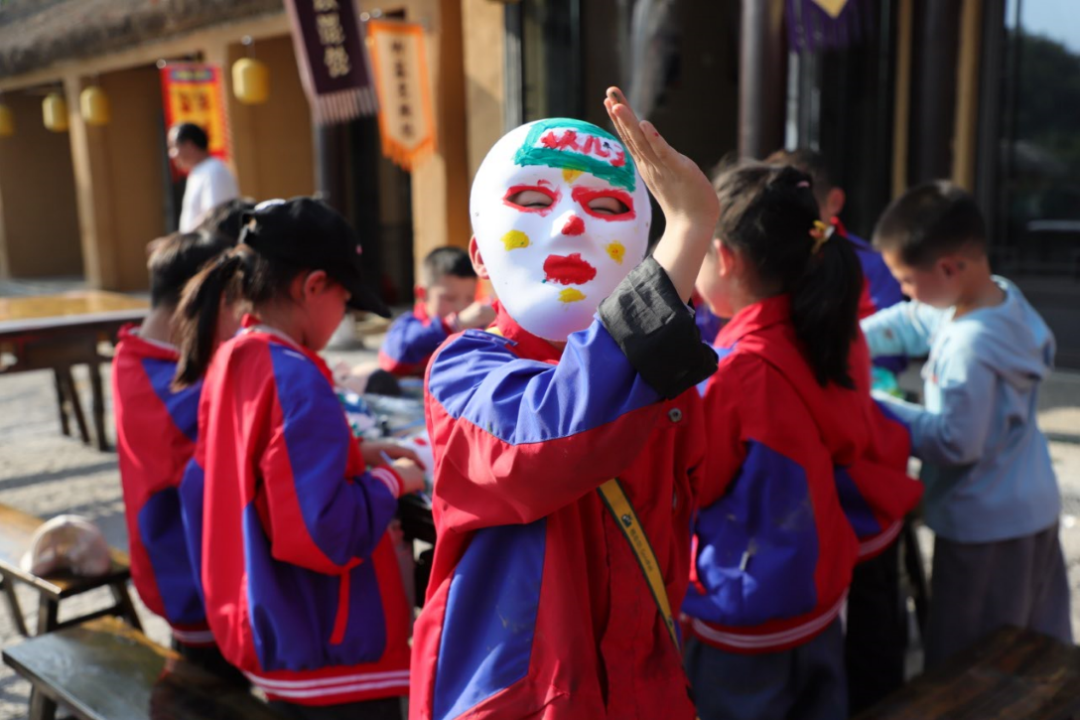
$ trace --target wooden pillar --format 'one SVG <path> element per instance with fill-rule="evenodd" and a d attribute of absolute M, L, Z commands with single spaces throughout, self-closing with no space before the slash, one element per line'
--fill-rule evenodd
<path fill-rule="evenodd" d="M 952 176 L 952 141 L 955 128 L 958 46 L 962 0 L 921 0 L 915 3 L 914 54 L 913 98 L 909 181 L 913 184 Z"/>
<path fill-rule="evenodd" d="M 464 0 L 462 24 L 464 64 L 464 75 L 467 81 L 466 98 L 468 173 L 470 183 L 480 164 L 490 148 L 502 136 L 504 127 L 505 63 L 500 61 L 505 55 L 505 6 L 490 0 Z"/>
<path fill-rule="evenodd" d="M 79 111 L 79 94 L 87 84 L 76 74 L 65 75 L 63 82 L 69 114 L 69 134 L 76 189 L 76 195 L 86 283 L 90 288 L 105 289 L 118 287 L 121 281 L 117 260 L 116 234 L 113 215 L 112 186 L 109 168 L 109 140 L 107 127 L 93 127 L 84 122 Z"/>
<path fill-rule="evenodd" d="M 739 153 L 742 157 L 761 158 L 784 144 L 786 73 L 787 59 L 784 32 L 784 0 L 743 0 L 740 41 L 739 96 Z"/>
<path fill-rule="evenodd" d="M 911 102 L 912 54 L 913 46 L 913 0 L 899 0 L 897 11 L 897 56 L 896 65 L 893 149 L 892 195 L 895 199 L 908 188 L 909 141 Z"/>
<path fill-rule="evenodd" d="M 425 36 L 438 136 L 436 153 L 419 164 L 412 173 L 412 206 L 414 237 L 414 263 L 418 271 L 425 254 L 436 248 L 447 245 L 467 246 L 471 233 L 468 211 L 469 179 L 467 144 L 462 8 L 460 0 L 427 0 L 420 5 L 417 15 L 410 12 L 409 20 L 423 22 L 428 29 Z"/>
<path fill-rule="evenodd" d="M 976 166 L 976 151 L 978 139 L 980 65 L 983 0 L 963 0 L 960 24 L 959 60 L 957 70 L 957 81 L 952 178 L 954 182 L 970 192 L 974 190 Z"/>

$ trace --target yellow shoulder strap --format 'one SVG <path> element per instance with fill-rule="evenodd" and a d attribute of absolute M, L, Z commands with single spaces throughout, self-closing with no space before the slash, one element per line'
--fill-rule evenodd
<path fill-rule="evenodd" d="M 599 487 L 598 492 L 629 544 L 641 568 L 672 641 L 678 652 L 679 642 L 674 619 L 666 591 L 666 587 L 654 552 L 636 513 L 618 479 L 614 477 Z"/>

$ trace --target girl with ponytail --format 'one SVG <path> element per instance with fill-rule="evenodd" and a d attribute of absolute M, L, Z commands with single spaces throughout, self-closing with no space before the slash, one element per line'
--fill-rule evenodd
<path fill-rule="evenodd" d="M 905 475 L 910 441 L 905 427 L 886 416 L 870 398 L 870 361 L 856 318 L 863 281 L 859 262 L 849 243 L 832 240 L 831 229 L 822 223 L 808 176 L 791 167 L 745 163 L 722 171 L 714 181 L 722 209 L 714 240 L 697 279 L 696 289 L 715 315 L 730 319 L 714 341 L 721 362 L 717 371 L 702 387 L 710 447 L 695 522 L 691 585 L 682 611 L 691 619 L 686 661 L 701 718 L 847 718 L 847 698 L 840 614 L 857 560 L 873 556 L 893 540 L 905 513 L 917 503 L 922 487 Z"/>
<path fill-rule="evenodd" d="M 331 373 L 319 355 L 349 307 L 389 314 L 360 277 L 360 244 L 343 217 L 309 197 L 261 204 L 246 219 L 239 246 L 204 269 L 186 288 L 178 312 L 182 352 L 175 383 L 203 382 L 196 449 L 180 489 L 187 546 L 204 596 L 208 623 L 222 654 L 289 717 L 400 717 L 399 697 L 409 692 L 409 608 L 393 543 L 386 531 L 402 494 L 423 488 L 423 474 L 406 450 L 382 443 L 356 443 L 331 384 Z M 242 301 L 249 310 L 239 334 L 221 343 L 215 329 L 224 305 Z"/>

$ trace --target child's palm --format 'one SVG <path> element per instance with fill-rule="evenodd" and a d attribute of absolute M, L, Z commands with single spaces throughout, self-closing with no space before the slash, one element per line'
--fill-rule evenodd
<path fill-rule="evenodd" d="M 617 131 L 632 157 L 643 180 L 661 207 L 668 222 L 682 220 L 695 224 L 714 226 L 719 215 L 719 203 L 715 192 L 697 164 L 671 147 L 650 122 L 640 122 L 618 88 L 610 88 L 605 105 Z"/>

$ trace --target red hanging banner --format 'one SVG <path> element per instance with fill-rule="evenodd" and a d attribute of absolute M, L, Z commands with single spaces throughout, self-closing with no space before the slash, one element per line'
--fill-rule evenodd
<path fill-rule="evenodd" d="M 164 65 L 160 70 L 163 98 L 165 124 L 167 128 L 179 123 L 188 122 L 198 125 L 207 133 L 211 155 L 227 162 L 230 156 L 229 132 L 223 96 L 220 68 L 214 65 L 183 63 Z M 174 178 L 179 175 L 173 167 Z"/>

